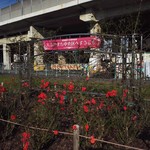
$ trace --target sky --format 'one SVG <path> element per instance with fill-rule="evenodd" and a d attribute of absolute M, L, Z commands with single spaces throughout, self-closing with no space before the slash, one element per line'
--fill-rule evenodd
<path fill-rule="evenodd" d="M 8 6 L 17 2 L 19 0 L 0 0 L 0 8 L 4 8 Z"/>

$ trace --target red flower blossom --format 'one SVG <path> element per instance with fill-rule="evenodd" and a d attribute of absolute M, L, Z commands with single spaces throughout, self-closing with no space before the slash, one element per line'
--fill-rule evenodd
<path fill-rule="evenodd" d="M 45 105 L 45 102 L 43 101 L 40 103 L 43 105 Z"/>
<path fill-rule="evenodd" d="M 126 89 L 124 90 L 123 91 L 123 97 L 126 97 L 127 96 L 128 90 Z"/>
<path fill-rule="evenodd" d="M 66 109 L 63 107 L 61 107 L 61 110 L 64 111 Z"/>
<path fill-rule="evenodd" d="M 28 150 L 29 144 L 29 142 L 28 141 L 24 143 L 23 150 Z"/>
<path fill-rule="evenodd" d="M 70 84 L 68 85 L 68 89 L 71 93 L 74 89 L 74 85 L 71 81 Z"/>
<path fill-rule="evenodd" d="M 82 87 L 82 92 L 86 91 L 86 87 Z"/>
<path fill-rule="evenodd" d="M 93 136 L 91 136 L 90 140 L 91 144 L 94 144 L 96 141 L 95 137 Z"/>
<path fill-rule="evenodd" d="M 89 101 L 88 99 L 85 103 L 85 105 L 90 105 L 91 103 L 90 99 Z"/>
<path fill-rule="evenodd" d="M 6 92 L 6 88 L 4 86 L 0 85 L 0 93 Z"/>
<path fill-rule="evenodd" d="M 90 125 L 86 124 L 85 127 L 86 132 L 88 132 L 89 128 L 89 126 Z"/>
<path fill-rule="evenodd" d="M 85 105 L 83 107 L 85 113 L 86 111 L 86 114 L 89 110 L 87 106 Z"/>
<path fill-rule="evenodd" d="M 132 117 L 132 121 L 136 121 L 137 120 L 137 116 L 135 115 L 133 116 Z"/>
<path fill-rule="evenodd" d="M 74 100 L 75 104 L 77 101 L 77 99 L 75 97 Z"/>
<path fill-rule="evenodd" d="M 43 92 L 41 92 L 38 96 L 38 98 L 43 100 L 47 99 L 47 95 Z"/>
<path fill-rule="evenodd" d="M 66 84 L 63 84 L 63 87 L 66 88 L 67 87 Z"/>
<path fill-rule="evenodd" d="M 11 115 L 10 118 L 12 121 L 16 120 L 16 115 Z"/>
<path fill-rule="evenodd" d="M 23 132 L 22 135 L 23 138 L 28 139 L 30 138 L 30 133 L 26 132 Z"/>
<path fill-rule="evenodd" d="M 45 105 L 45 100 L 47 99 L 47 95 L 45 93 L 41 92 L 38 96 L 39 100 L 38 98 L 38 102 L 42 104 L 43 105 Z"/>
<path fill-rule="evenodd" d="M 110 111 L 112 107 L 109 105 L 108 107 L 107 105 L 107 110 Z"/>
<path fill-rule="evenodd" d="M 63 95 L 66 95 L 66 91 L 64 89 L 62 92 Z"/>
<path fill-rule="evenodd" d="M 22 135 L 23 149 L 24 150 L 28 150 L 29 145 L 29 141 L 28 141 L 30 137 L 30 133 L 27 132 L 23 132 Z"/>
<path fill-rule="evenodd" d="M 54 86 L 58 85 L 57 84 L 57 82 L 54 82 Z"/>
<path fill-rule="evenodd" d="M 86 78 L 86 81 L 90 80 L 89 79 L 88 75 Z"/>
<path fill-rule="evenodd" d="M 102 109 L 104 106 L 104 101 L 101 101 L 99 107 L 99 109 Z"/>
<path fill-rule="evenodd" d="M 93 97 L 91 101 L 92 104 L 96 104 L 96 101 Z"/>
<path fill-rule="evenodd" d="M 53 131 L 54 135 L 58 135 L 58 130 L 55 130 Z"/>
<path fill-rule="evenodd" d="M 73 125 L 72 128 L 73 130 L 77 130 L 77 126 L 75 125 Z"/>
<path fill-rule="evenodd" d="M 48 88 L 48 87 L 50 83 L 51 82 L 46 81 L 48 82 L 46 82 L 42 80 L 41 86 L 40 87 L 44 89 Z"/>
<path fill-rule="evenodd" d="M 22 142 L 24 143 L 28 142 L 27 141 L 30 137 L 30 133 L 26 132 L 23 132 L 22 135 Z"/>
<path fill-rule="evenodd" d="M 59 95 L 61 101 L 64 101 L 65 98 L 64 95 Z"/>
<path fill-rule="evenodd" d="M 23 84 L 22 82 L 22 87 L 29 87 L 29 83 L 28 82 L 24 82 Z"/>
<path fill-rule="evenodd" d="M 59 96 L 58 92 L 56 92 L 55 95 L 56 98 L 60 97 Z"/>
<path fill-rule="evenodd" d="M 108 91 L 106 94 L 107 99 L 109 97 L 116 97 L 117 95 L 117 91 L 115 90 L 111 90 L 113 91 Z"/>
<path fill-rule="evenodd" d="M 123 109 L 125 112 L 127 110 L 127 106 L 124 106 Z"/>
<path fill-rule="evenodd" d="M 64 100 L 59 100 L 59 104 L 63 105 L 64 104 Z"/>
<path fill-rule="evenodd" d="M 46 81 L 43 79 L 42 78 L 41 83 L 44 83 Z"/>

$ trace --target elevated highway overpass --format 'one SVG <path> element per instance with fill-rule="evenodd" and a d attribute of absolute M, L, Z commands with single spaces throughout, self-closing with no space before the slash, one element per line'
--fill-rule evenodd
<path fill-rule="evenodd" d="M 87 0 L 22 0 L 19 2 L 2 9 L 0 9 L 0 37 L 4 37 L 17 34 L 24 33 L 28 31 L 30 26 L 49 29 L 51 30 L 55 30 L 61 27 L 63 32 L 65 33 L 88 32 L 88 27 L 87 23 L 84 22 L 79 19 L 79 16 L 86 13 L 91 12 L 96 16 L 96 19 L 100 21 L 107 18 L 119 16 L 132 13 L 136 13 L 139 11 L 146 11 L 150 10 L 150 1 L 148 0 L 129 0 L 131 1 L 123 0 Z"/>

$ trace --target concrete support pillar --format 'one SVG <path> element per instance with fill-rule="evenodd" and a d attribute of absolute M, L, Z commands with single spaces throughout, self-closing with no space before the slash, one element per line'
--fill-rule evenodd
<path fill-rule="evenodd" d="M 85 13 L 87 14 L 80 15 L 80 20 L 84 21 L 85 22 L 89 22 L 90 24 L 90 33 L 93 34 L 97 34 L 101 33 L 101 29 L 100 25 L 98 21 L 93 14 L 94 13 Z M 89 70 L 87 74 L 87 76 L 91 76 L 95 73 L 99 71 L 101 67 L 100 57 L 100 53 L 91 52 L 89 60 L 89 67 L 88 71 Z M 91 51 L 93 50 L 92 48 Z"/>
<path fill-rule="evenodd" d="M 41 71 L 45 69 L 45 65 L 44 65 L 42 52 L 43 52 L 40 47 L 39 42 L 36 42 L 36 38 L 37 39 L 43 38 L 43 36 L 39 31 L 38 33 L 38 29 L 37 29 L 32 26 L 30 26 L 30 29 L 28 33 L 28 37 L 32 39 L 35 39 L 34 46 L 34 70 L 37 71 Z"/>
<path fill-rule="evenodd" d="M 93 34 L 97 34 L 101 33 L 101 28 L 99 23 L 98 22 L 96 23 L 97 22 L 92 22 L 91 25 L 90 33 Z"/>
<path fill-rule="evenodd" d="M 7 44 L 3 44 L 3 60 L 4 70 L 10 70 L 11 68 L 11 61 L 10 52 L 10 48 Z"/>

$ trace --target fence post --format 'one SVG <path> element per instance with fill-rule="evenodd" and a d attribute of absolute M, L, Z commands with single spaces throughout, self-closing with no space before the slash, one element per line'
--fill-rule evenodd
<path fill-rule="evenodd" d="M 1 94 L 2 99 L 4 96 L 3 95 L 3 91 Z M 1 82 L 1 86 L 5 85 L 3 84 L 5 83 Z"/>
<path fill-rule="evenodd" d="M 79 125 L 74 125 L 76 126 L 76 130 L 74 130 L 73 135 L 73 150 L 79 150 Z"/>

